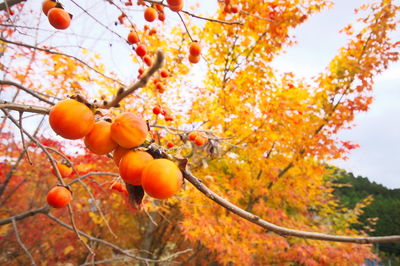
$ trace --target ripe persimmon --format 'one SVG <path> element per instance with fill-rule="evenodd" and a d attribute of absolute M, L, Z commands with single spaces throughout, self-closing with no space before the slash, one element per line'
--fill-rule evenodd
<path fill-rule="evenodd" d="M 42 2 L 42 9 L 43 13 L 47 16 L 49 10 L 57 6 L 57 2 L 52 0 L 46 0 Z"/>
<path fill-rule="evenodd" d="M 200 44 L 196 41 L 194 42 L 192 42 L 189 47 L 189 51 L 190 55 L 195 56 L 195 57 L 200 56 L 201 52 L 201 48 Z"/>
<path fill-rule="evenodd" d="M 142 173 L 141 179 L 143 188 L 146 193 L 152 197 L 159 199 L 165 199 L 170 197 L 176 193 L 180 188 L 184 179 L 180 170 L 175 163 L 169 160 L 165 159 L 154 159 L 146 165 Z"/>
<path fill-rule="evenodd" d="M 154 159 L 149 153 L 142 151 L 133 151 L 133 150 L 126 153 L 121 159 L 119 165 L 119 172 L 122 179 L 127 183 L 133 185 L 141 185 L 141 178 L 142 172 L 146 165 Z"/>
<path fill-rule="evenodd" d="M 168 148 L 173 148 L 174 147 L 174 143 L 172 142 L 168 142 L 167 145 Z"/>
<path fill-rule="evenodd" d="M 189 133 L 188 136 L 188 137 L 190 141 L 194 141 L 195 139 L 198 135 L 198 133 L 194 131 L 193 131 Z"/>
<path fill-rule="evenodd" d="M 135 44 L 139 41 L 139 37 L 138 36 L 134 30 L 132 30 L 128 35 L 127 39 L 130 44 Z"/>
<path fill-rule="evenodd" d="M 143 144 L 145 140 L 148 133 L 148 128 L 146 122 L 139 116 L 135 114 L 129 112 L 125 112 L 117 116 L 115 120 L 111 126 L 111 138 L 121 146 L 125 148 L 133 148 Z"/>
<path fill-rule="evenodd" d="M 159 106 L 155 106 L 152 111 L 153 111 L 154 114 L 157 115 L 161 113 L 161 108 Z"/>
<path fill-rule="evenodd" d="M 71 18 L 70 14 L 69 14 L 63 9 L 55 7 L 50 9 L 47 14 L 49 22 L 54 28 L 62 30 L 66 29 L 70 26 Z"/>
<path fill-rule="evenodd" d="M 104 155 L 109 153 L 117 147 L 117 143 L 111 138 L 111 123 L 106 121 L 99 121 L 94 124 L 93 129 L 85 136 L 84 141 L 85 146 L 92 152 L 98 155 Z"/>
<path fill-rule="evenodd" d="M 143 62 L 144 61 L 146 65 L 150 67 L 152 64 L 153 63 L 151 58 L 147 55 L 146 54 L 143 58 Z"/>
<path fill-rule="evenodd" d="M 69 177 L 72 173 L 73 170 L 72 167 L 62 162 L 55 163 L 57 168 L 60 173 L 61 177 L 64 178 Z M 56 172 L 54 168 L 53 167 L 52 172 L 55 176 L 56 174 Z"/>
<path fill-rule="evenodd" d="M 238 13 L 239 11 L 239 7 L 236 5 L 232 5 L 230 9 L 230 12 L 233 13 Z"/>
<path fill-rule="evenodd" d="M 67 99 L 59 102 L 51 108 L 49 115 L 49 121 L 50 125 L 55 132 L 62 137 L 68 139 L 78 139 L 82 138 L 88 134 L 92 129 L 94 125 L 94 115 L 91 109 L 84 104 L 75 100 L 71 99 Z"/>
<path fill-rule="evenodd" d="M 194 56 L 191 54 L 190 53 L 188 58 L 190 63 L 196 64 L 197 63 L 200 61 L 200 56 Z"/>
<path fill-rule="evenodd" d="M 167 0 L 168 6 L 169 7 L 171 11 L 178 12 L 181 10 L 182 10 L 183 6 L 184 5 L 183 0 Z"/>
<path fill-rule="evenodd" d="M 144 12 L 144 16 L 145 20 L 149 22 L 153 22 L 157 17 L 157 13 L 156 9 L 155 9 L 151 7 L 147 7 Z"/>
<path fill-rule="evenodd" d="M 55 208 L 61 208 L 66 206 L 72 199 L 72 194 L 70 190 L 63 186 L 57 186 L 55 187 L 54 187 L 48 192 L 47 197 L 47 201 L 49 205 Z"/>
<path fill-rule="evenodd" d="M 140 67 L 138 70 L 139 75 L 142 75 L 144 72 L 145 71 L 143 67 Z"/>
<path fill-rule="evenodd" d="M 113 155 L 113 159 L 116 165 L 119 166 L 119 163 L 123 155 L 129 151 L 129 149 L 124 148 L 118 145 L 116 148 L 115 150 L 114 148 Z"/>
<path fill-rule="evenodd" d="M 169 75 L 168 71 L 166 69 L 162 69 L 160 72 L 160 76 L 164 78 L 167 78 Z"/>
<path fill-rule="evenodd" d="M 164 22 L 165 20 L 165 14 L 160 12 L 158 15 L 158 20 Z"/>
<path fill-rule="evenodd" d="M 142 44 L 138 44 L 138 45 L 136 49 L 136 53 L 139 57 L 143 57 L 145 56 L 147 52 L 146 47 Z"/>
<path fill-rule="evenodd" d="M 198 135 L 198 136 L 195 137 L 194 142 L 197 146 L 202 146 L 208 142 L 208 139 L 206 137 Z"/>

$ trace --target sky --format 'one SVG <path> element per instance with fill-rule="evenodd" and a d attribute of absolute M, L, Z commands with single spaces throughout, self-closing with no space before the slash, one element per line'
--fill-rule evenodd
<path fill-rule="evenodd" d="M 330 162 L 335 165 L 353 173 L 355 176 L 360 175 L 391 188 L 400 188 L 400 176 L 398 176 L 397 164 L 400 164 L 400 144 L 399 140 L 400 132 L 400 63 L 392 65 L 386 72 L 377 77 L 374 94 L 375 99 L 368 112 L 360 114 L 356 117 L 354 129 L 340 133 L 339 137 L 344 140 L 351 140 L 361 146 L 349 154 L 349 159 L 345 161 L 341 160 Z M 288 48 L 286 53 L 276 58 L 273 62 L 273 66 L 283 72 L 292 72 L 301 77 L 310 78 L 316 75 L 327 66 L 329 62 L 337 53 L 338 49 L 346 43 L 346 36 L 338 34 L 339 30 L 349 23 L 354 22 L 354 9 L 366 1 L 359 0 L 334 0 L 335 5 L 332 9 L 323 11 L 319 14 L 312 17 L 292 32 L 296 37 L 298 44 Z M 70 2 L 65 0 L 66 8 L 74 14 L 74 22 L 68 30 L 55 32 L 42 15 L 41 28 L 50 30 L 47 37 L 41 36 L 48 43 L 67 49 L 76 49 L 75 52 L 80 53 L 80 49 L 76 44 L 82 47 L 92 48 L 102 52 L 103 59 L 111 64 L 114 71 L 127 77 L 131 76 L 137 70 L 132 68 L 132 61 L 127 57 L 120 57 L 120 51 L 132 51 L 130 46 L 120 40 L 128 34 L 128 28 L 123 33 L 114 25 L 105 25 L 122 36 L 112 34 L 103 27 L 99 30 L 93 30 L 95 22 L 85 18 L 85 14 Z M 118 17 L 118 12 L 112 10 L 106 2 L 88 1 L 78 2 L 98 18 L 101 22 L 101 16 L 112 17 Z M 206 16 L 213 13 L 217 6 L 217 0 L 202 0 L 194 13 Z M 179 18 L 172 13 L 167 15 L 168 23 L 174 22 L 179 23 Z M 139 12 L 138 20 L 141 20 L 143 9 L 135 7 L 131 12 Z M 188 5 L 193 4 L 199 0 L 187 0 Z M 395 34 L 396 39 L 400 39 L 400 31 Z M 198 64 L 197 68 L 202 70 L 201 64 Z M 34 5 L 32 1 L 26 3 Z M 82 35 L 89 38 L 81 38 Z"/>

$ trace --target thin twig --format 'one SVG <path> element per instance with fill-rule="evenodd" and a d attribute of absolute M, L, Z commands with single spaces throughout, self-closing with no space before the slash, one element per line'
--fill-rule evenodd
<path fill-rule="evenodd" d="M 42 48 L 24 43 L 11 41 L 0 37 L 0 41 L 16 45 L 41 51 L 52 54 L 59 55 L 71 58 L 75 60 L 93 71 L 102 76 L 119 84 L 122 86 L 126 86 L 123 83 L 99 71 L 82 60 L 76 57 L 65 53 L 59 52 L 49 49 Z"/>
<path fill-rule="evenodd" d="M 57 98 L 56 97 L 40 93 L 33 90 L 29 89 L 22 85 L 12 81 L 6 80 L 0 80 L 0 85 L 8 85 L 16 87 L 19 89 L 20 89 L 33 96 L 41 101 L 45 102 L 51 105 L 54 105 L 54 103 L 43 97 L 41 95 L 49 97 Z"/>
<path fill-rule="evenodd" d="M 189 37 L 192 42 L 194 41 L 188 29 L 186 24 L 181 15 L 179 12 L 176 12 L 184 26 L 185 29 Z"/>
<path fill-rule="evenodd" d="M 72 226 L 73 231 L 75 232 L 77 236 L 88 250 L 91 254 L 93 257 L 95 254 L 95 253 L 92 249 L 82 238 L 80 232 L 77 228 L 75 222 L 73 211 L 71 205 L 72 204 L 68 204 L 68 207 L 69 215 Z"/>
<path fill-rule="evenodd" d="M 90 176 L 95 175 L 103 175 L 114 176 L 118 177 L 119 175 L 114 173 L 102 172 L 90 172 L 86 174 L 79 177 L 78 177 L 67 184 L 67 186 L 70 186 Z"/>
<path fill-rule="evenodd" d="M 113 107 L 117 107 L 122 99 L 136 91 L 136 90 L 145 86 L 152 75 L 162 67 L 164 59 L 164 55 L 161 51 L 157 51 L 156 58 L 154 63 L 142 77 L 128 88 L 126 90 L 120 89 L 114 97 L 110 102 L 106 102 L 101 105 L 95 107 L 107 109 Z"/>
<path fill-rule="evenodd" d="M 30 164 L 31 165 L 33 164 L 28 151 L 28 147 L 27 147 L 24 139 L 24 135 L 22 130 L 23 128 L 22 123 L 22 121 L 23 117 L 22 119 L 23 112 L 21 111 L 19 111 L 19 126 L 23 148 L 26 152 L 27 157 L 28 161 Z"/>
<path fill-rule="evenodd" d="M 19 233 L 15 219 L 13 217 L 12 222 L 13 227 L 16 237 L 17 241 L 22 248 L 25 252 L 30 258 L 32 263 L 30 264 L 32 265 L 36 265 L 36 264 L 32 255 L 28 249 L 26 247 L 20 238 Z"/>
<path fill-rule="evenodd" d="M 79 234 L 91 241 L 97 242 L 110 247 L 114 249 L 120 253 L 137 260 L 147 262 L 163 262 L 167 261 L 176 256 L 175 254 L 172 255 L 166 258 L 167 259 L 156 260 L 144 258 L 137 256 L 133 255 L 129 252 L 126 250 L 124 250 L 116 245 L 102 239 L 97 238 L 89 235 L 83 232 L 78 230 Z M 46 214 L 49 218 L 64 227 L 70 230 L 74 230 L 72 226 L 67 224 L 50 214 Z M 190 249 L 175 253 L 179 255 L 192 250 L 190 250 Z"/>
<path fill-rule="evenodd" d="M 21 220 L 25 219 L 25 218 L 33 216 L 40 213 L 46 214 L 47 213 L 50 211 L 50 206 L 46 205 L 46 206 L 36 209 L 27 211 L 23 213 L 18 214 L 8 218 L 2 219 L 0 221 L 0 227 L 1 225 L 5 225 L 13 222 L 11 221 L 13 220 L 17 221 Z"/>

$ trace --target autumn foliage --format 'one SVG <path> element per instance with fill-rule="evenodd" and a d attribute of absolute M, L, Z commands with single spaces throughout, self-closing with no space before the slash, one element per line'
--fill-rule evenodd
<path fill-rule="evenodd" d="M 399 6 L 389 0 L 361 6 L 357 11 L 357 27 L 342 25 L 349 41 L 320 73 L 310 81 L 290 72 L 281 73 L 272 66 L 273 60 L 296 41 L 291 32 L 309 18 L 331 7 L 331 1 L 215 1 L 216 9 L 206 17 L 197 12 L 191 1 L 172 0 L 160 1 L 100 1 L 95 7 L 88 2 L 22 1 L 0 11 L 1 34 L 0 107 L 3 114 L 0 125 L 0 264 L 27 265 L 33 261 L 51 265 L 72 263 L 85 265 L 104 260 L 114 263 L 169 263 L 173 261 L 183 265 L 362 265 L 367 258 L 376 259 L 371 245 L 317 240 L 278 233 L 256 223 L 261 220 L 296 230 L 343 236 L 366 236 L 366 232 L 352 228 L 370 199 L 366 199 L 351 209 L 343 207 L 333 193 L 332 177 L 326 165 L 330 160 L 343 158 L 357 145 L 338 138 L 338 133 L 351 125 L 357 113 L 367 111 L 371 103 L 374 77 L 398 59 L 399 43 L 390 38 L 399 21 Z M 235 204 L 237 208 L 257 216 L 243 219 L 234 208 L 222 208 L 225 199 Z M 109 10 L 106 17 L 97 7 Z M 210 188 L 201 193 L 201 185 Z"/>

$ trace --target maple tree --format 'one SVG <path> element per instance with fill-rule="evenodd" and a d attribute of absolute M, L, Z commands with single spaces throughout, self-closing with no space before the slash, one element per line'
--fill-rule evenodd
<path fill-rule="evenodd" d="M 205 17 L 191 10 L 189 1 L 105 1 L 101 4 L 114 15 L 97 19 L 90 7 L 73 1 L 57 2 L 55 8 L 69 14 L 71 6 L 78 12 L 62 29 L 78 39 L 69 48 L 43 35 L 53 25 L 39 23 L 44 11 L 37 3 L 14 0 L 0 3 L 2 75 L 0 108 L 4 115 L 1 122 L 0 163 L 0 223 L 1 263 L 12 262 L 16 264 L 70 262 L 88 264 L 136 260 L 146 263 L 173 261 L 190 264 L 211 262 L 248 264 L 295 263 L 308 265 L 343 264 L 362 264 L 366 258 L 376 258 L 368 243 L 400 241 L 400 236 L 367 237 L 366 233 L 351 228 L 371 198 L 367 198 L 352 209 L 343 208 L 333 194 L 333 188 L 325 162 L 345 156 L 356 145 L 336 139 L 337 133 L 350 125 L 356 113 L 366 111 L 371 102 L 374 77 L 399 58 L 399 43 L 389 38 L 399 22 L 399 5 L 389 0 L 361 6 L 358 12 L 360 30 L 348 25 L 343 30 L 350 40 L 332 60 L 327 68 L 311 82 L 296 77 L 294 73 L 280 73 L 271 66 L 272 60 L 295 41 L 290 31 L 305 22 L 307 18 L 329 7 L 333 3 L 325 0 L 301 1 L 219 1 L 214 17 Z M 93 118 L 84 135 L 58 137 L 48 124 L 51 107 L 66 100 L 93 112 L 97 119 L 104 118 L 113 121 L 131 120 L 137 126 L 117 127 L 117 123 L 103 122 L 110 137 L 92 130 Z M 118 74 L 94 51 L 79 42 L 89 37 L 73 34 L 74 24 L 90 19 L 104 34 L 109 45 L 124 44 L 118 56 L 131 59 L 128 78 Z M 74 110 L 71 119 L 61 113 L 50 115 L 50 125 L 61 136 L 83 122 L 83 116 Z M 49 208 L 45 195 L 58 184 L 64 187 L 69 202 L 69 188 L 73 200 L 64 208 Z M 130 156 L 148 152 L 154 167 L 140 167 L 129 164 Z M 162 192 L 153 181 L 165 166 L 175 173 L 173 181 L 168 178 Z M 136 172 L 145 168 L 145 189 L 150 196 L 146 196 Z M 195 82 L 199 69 L 190 63 L 206 68 L 202 82 Z M 73 173 L 65 176 L 61 172 L 60 163 L 73 168 Z M 140 139 L 126 145 L 126 135 L 139 135 Z M 175 196 L 169 197 L 179 189 L 181 174 L 186 181 Z M 71 124 L 58 130 L 64 118 Z M 60 32 L 52 28 L 51 33 L 61 38 Z M 100 136 L 106 148 L 97 146 Z M 140 9 L 140 13 L 132 11 L 131 6 Z M 63 112 L 73 110 L 69 104 Z M 178 17 L 178 24 L 169 21 Z M 199 19 L 206 24 L 199 26 Z"/>

